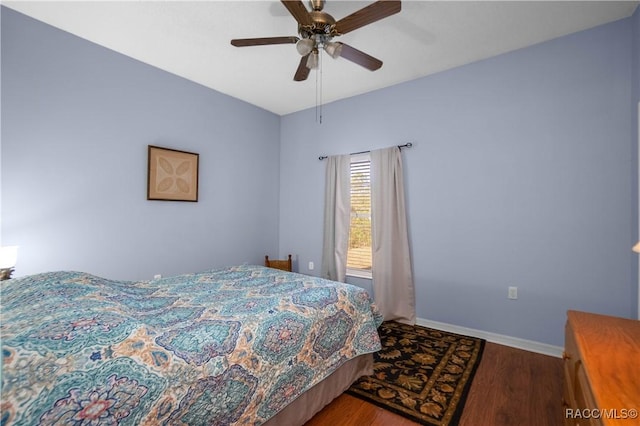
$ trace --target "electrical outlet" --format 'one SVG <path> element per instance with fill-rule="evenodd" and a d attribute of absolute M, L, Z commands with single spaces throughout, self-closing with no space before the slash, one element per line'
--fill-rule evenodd
<path fill-rule="evenodd" d="M 308 264 L 308 269 L 310 270 L 314 270 L 314 262 L 312 261 L 311 260 Z"/>
<path fill-rule="evenodd" d="M 518 289 L 518 288 L 514 286 L 510 286 L 509 288 L 508 286 L 508 299 L 510 299 L 514 300 L 518 298 L 518 293 L 517 295 Z"/>

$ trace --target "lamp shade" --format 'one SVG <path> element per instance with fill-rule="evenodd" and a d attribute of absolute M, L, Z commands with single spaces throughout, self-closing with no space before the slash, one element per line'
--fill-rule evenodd
<path fill-rule="evenodd" d="M 640 242 L 637 243 L 637 244 L 632 247 L 632 250 L 637 253 L 640 253 Z"/>
<path fill-rule="evenodd" d="M 333 59 L 337 59 L 341 54 L 342 49 L 342 45 L 341 43 L 333 42 L 328 42 L 324 45 L 324 49 Z"/>
<path fill-rule="evenodd" d="M 301 56 L 305 56 L 310 53 L 313 49 L 315 45 L 315 44 L 314 40 L 310 39 L 300 39 L 296 44 L 296 48 L 298 52 Z"/>
<path fill-rule="evenodd" d="M 316 48 L 309 56 L 306 64 L 307 68 L 312 69 L 317 69 L 319 65 L 319 54 Z"/>
<path fill-rule="evenodd" d="M 10 268 L 14 267 L 17 261 L 17 256 L 18 246 L 4 246 L 0 248 L 0 269 Z"/>

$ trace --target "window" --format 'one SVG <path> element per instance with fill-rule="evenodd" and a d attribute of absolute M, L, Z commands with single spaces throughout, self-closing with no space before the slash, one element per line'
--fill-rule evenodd
<path fill-rule="evenodd" d="M 350 169 L 351 199 L 351 207 L 349 241 L 347 256 L 347 274 L 364 277 L 371 278 L 372 258 L 371 215 L 370 165 L 370 158 L 368 153 L 361 155 L 356 155 L 352 156 Z"/>

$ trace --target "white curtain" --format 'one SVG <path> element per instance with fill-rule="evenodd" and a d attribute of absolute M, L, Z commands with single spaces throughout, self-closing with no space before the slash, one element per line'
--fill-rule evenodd
<path fill-rule="evenodd" d="M 399 147 L 371 151 L 371 191 L 372 213 L 372 242 L 373 246 L 372 261 L 373 288 L 375 300 L 385 320 L 394 320 L 409 324 L 415 324 L 415 295 L 410 254 L 405 205 L 402 158 Z"/>
<path fill-rule="evenodd" d="M 345 282 L 350 219 L 350 155 L 345 155 L 328 157 L 325 181 L 324 235 L 321 273 L 322 277 L 336 281 Z"/>

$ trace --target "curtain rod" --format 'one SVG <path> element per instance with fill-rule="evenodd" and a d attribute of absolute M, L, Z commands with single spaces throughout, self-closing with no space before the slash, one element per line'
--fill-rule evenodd
<path fill-rule="evenodd" d="M 407 143 L 403 145 L 397 145 L 397 146 L 400 150 L 403 148 L 410 148 L 414 145 L 410 142 Z M 348 155 L 354 155 L 368 153 L 370 152 L 370 150 L 366 150 L 368 151 L 364 151 L 351 153 Z M 328 158 L 328 156 L 319 156 L 318 159 L 321 160 Z"/>

